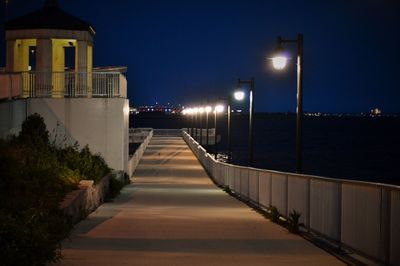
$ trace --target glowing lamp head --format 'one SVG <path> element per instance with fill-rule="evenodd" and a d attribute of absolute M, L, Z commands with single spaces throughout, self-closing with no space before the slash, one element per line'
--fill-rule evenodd
<path fill-rule="evenodd" d="M 217 113 L 221 113 L 225 110 L 224 109 L 223 105 L 219 105 L 215 106 L 215 112 Z"/>
<path fill-rule="evenodd" d="M 234 94 L 234 98 L 239 101 L 243 100 L 245 96 L 244 92 L 242 91 L 236 91 Z"/>
<path fill-rule="evenodd" d="M 279 55 L 272 58 L 273 67 L 278 70 L 281 70 L 285 68 L 287 64 L 287 57 L 282 55 Z"/>
<path fill-rule="evenodd" d="M 206 113 L 210 113 L 212 111 L 212 107 L 211 106 L 207 106 L 206 108 L 205 106 L 205 111 Z"/>
<path fill-rule="evenodd" d="M 273 67 L 277 70 L 281 70 L 285 68 L 287 64 L 288 59 L 288 55 L 285 51 L 282 46 L 281 39 L 282 38 L 278 37 L 278 44 L 276 50 L 275 48 L 274 58 L 273 56 L 272 61 Z"/>
<path fill-rule="evenodd" d="M 200 109 L 196 107 L 194 108 L 193 109 L 193 113 L 196 114 L 197 114 L 199 110 Z"/>
<path fill-rule="evenodd" d="M 204 111 L 204 107 L 200 107 L 198 110 L 198 111 L 201 115 Z"/>

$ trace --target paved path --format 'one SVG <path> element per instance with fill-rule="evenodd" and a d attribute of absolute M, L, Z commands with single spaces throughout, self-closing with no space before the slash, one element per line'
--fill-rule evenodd
<path fill-rule="evenodd" d="M 133 177 L 133 183 L 123 189 L 122 193 L 114 202 L 104 204 L 86 219 L 77 225 L 73 233 L 72 241 L 65 241 L 63 251 L 64 259 L 62 265 L 229 265 L 342 265 L 342 262 L 296 235 L 290 234 L 283 228 L 270 222 L 244 204 L 229 196 L 213 184 L 195 157 L 181 138 L 162 138 L 154 137 L 151 142 Z"/>

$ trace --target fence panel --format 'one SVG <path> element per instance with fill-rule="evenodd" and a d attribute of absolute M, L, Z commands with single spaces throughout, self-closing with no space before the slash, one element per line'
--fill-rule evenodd
<path fill-rule="evenodd" d="M 300 222 L 306 224 L 304 225 L 309 225 L 308 217 L 309 207 L 309 183 L 310 179 L 305 177 L 299 177 L 288 175 L 288 214 L 294 210 L 301 213 Z"/>
<path fill-rule="evenodd" d="M 227 170 L 228 180 L 227 186 L 228 185 L 230 189 L 234 190 L 235 182 L 235 171 L 233 166 L 231 165 L 229 165 Z"/>
<path fill-rule="evenodd" d="M 246 197 L 250 196 L 249 195 L 249 172 L 248 168 L 241 168 L 240 171 L 240 194 Z"/>
<path fill-rule="evenodd" d="M 379 187 L 361 185 L 350 183 L 342 183 L 342 221 L 341 238 L 343 243 L 348 246 L 370 255 L 375 258 L 379 258 L 380 231 L 381 205 L 381 191 Z"/>
<path fill-rule="evenodd" d="M 276 173 L 272 173 L 271 178 L 272 194 L 271 201 L 271 205 L 276 207 L 279 211 L 283 215 L 287 216 L 287 196 L 288 180 L 287 175 L 283 174 Z"/>
<path fill-rule="evenodd" d="M 249 170 L 248 177 L 249 175 L 249 198 L 254 202 L 259 203 L 259 171 L 255 170 Z"/>
<path fill-rule="evenodd" d="M 341 183 L 332 181 L 313 179 L 310 185 L 310 227 L 314 230 L 334 240 L 339 241 L 340 239 L 341 213 Z"/>
<path fill-rule="evenodd" d="M 240 193 L 240 186 L 241 188 L 240 184 L 241 180 L 240 175 L 240 168 L 233 166 L 234 170 L 234 187 L 233 187 L 235 192 L 238 193 Z"/>
<path fill-rule="evenodd" d="M 259 204 L 265 207 L 270 207 L 268 206 L 272 205 L 271 200 L 271 173 L 264 171 L 260 171 L 259 174 Z"/>
<path fill-rule="evenodd" d="M 400 254 L 399 250 L 400 244 L 400 195 L 400 189 L 398 190 L 392 190 L 391 193 L 391 212 L 390 223 L 391 227 L 390 234 L 390 249 L 391 259 L 390 261 L 391 265 L 400 265 Z"/>
<path fill-rule="evenodd" d="M 227 171 L 228 165 L 226 164 L 221 164 L 221 174 L 222 186 L 224 187 L 226 186 L 228 182 L 226 181 L 228 180 Z"/>
<path fill-rule="evenodd" d="M 220 164 L 219 162 L 215 162 L 214 165 L 214 175 L 213 175 L 215 180 L 216 180 L 219 185 L 221 185 L 220 170 Z"/>

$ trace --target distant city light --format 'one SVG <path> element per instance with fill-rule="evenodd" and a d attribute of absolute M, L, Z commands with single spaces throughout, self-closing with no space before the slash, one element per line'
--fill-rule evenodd
<path fill-rule="evenodd" d="M 277 56 L 272 58 L 273 67 L 278 70 L 281 70 L 285 68 L 287 64 L 287 57 L 283 56 Z"/>
<path fill-rule="evenodd" d="M 242 91 L 236 91 L 234 94 L 234 98 L 239 101 L 243 100 L 245 96 L 245 93 Z"/>
<path fill-rule="evenodd" d="M 210 106 L 206 106 L 205 108 L 205 112 L 208 113 L 212 111 L 212 107 Z"/>
<path fill-rule="evenodd" d="M 198 112 L 199 110 L 199 112 L 201 115 L 204 111 L 204 107 L 199 107 Z"/>

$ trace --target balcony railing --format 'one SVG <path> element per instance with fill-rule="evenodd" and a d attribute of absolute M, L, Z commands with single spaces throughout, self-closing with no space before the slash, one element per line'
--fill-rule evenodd
<path fill-rule="evenodd" d="M 30 98 L 65 98 L 94 97 L 103 97 L 107 98 L 120 97 L 126 98 L 126 94 L 127 84 L 125 76 L 119 72 L 95 72 L 91 73 L 85 72 L 32 72 L 8 73 L 1 74 L 0 82 L 1 98 L 13 98 L 17 97 Z M 10 77 L 13 77 L 14 82 L 10 82 Z M 8 78 L 3 76 L 8 74 Z"/>

